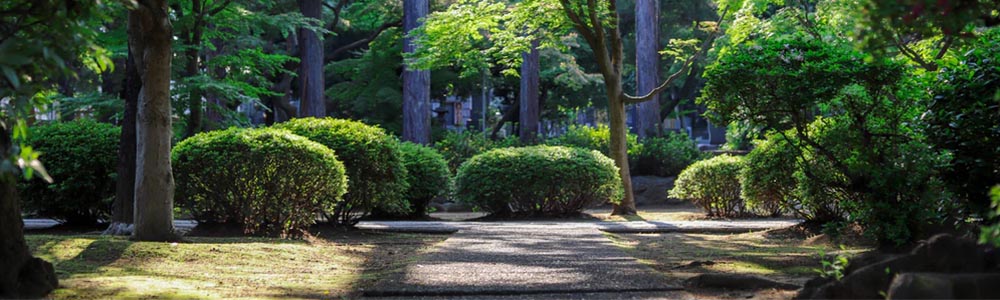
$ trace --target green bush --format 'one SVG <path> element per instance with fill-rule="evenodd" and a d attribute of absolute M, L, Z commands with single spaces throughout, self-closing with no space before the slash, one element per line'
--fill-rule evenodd
<path fill-rule="evenodd" d="M 19 184 L 26 211 L 39 216 L 57 219 L 73 224 L 91 224 L 109 219 L 116 186 L 116 172 L 120 127 L 85 119 L 70 122 L 46 124 L 32 128 L 26 142 L 42 154 L 40 158 L 54 182 L 48 183 L 38 178 Z"/>
<path fill-rule="evenodd" d="M 681 172 L 676 181 L 674 188 L 669 192 L 669 196 L 691 201 L 705 210 L 709 216 L 722 217 L 735 217 L 745 215 L 746 209 L 740 194 L 740 187 L 739 176 L 744 164 L 740 156 L 721 155 L 709 159 L 696 162 Z"/>
<path fill-rule="evenodd" d="M 495 215 L 567 215 L 597 204 L 608 202 L 617 203 L 623 195 L 618 169 L 612 160 L 595 151 L 557 146 L 533 146 L 529 147 L 497 149 L 475 156 L 460 167 L 457 176 L 456 191 L 459 201 L 471 204 Z"/>
<path fill-rule="evenodd" d="M 286 129 L 324 145 L 335 151 L 338 157 L 344 164 L 349 181 L 347 194 L 334 210 L 326 212 L 328 219 L 332 222 L 343 225 L 353 225 L 377 208 L 383 212 L 395 214 L 406 214 L 410 208 L 403 196 L 408 187 L 406 169 L 401 159 L 397 140 L 379 127 L 367 125 L 356 121 L 327 118 L 301 118 L 274 125 L 275 128 Z"/>
<path fill-rule="evenodd" d="M 632 170 L 634 175 L 647 175 L 664 177 L 675 176 L 679 174 L 684 168 L 698 160 L 701 154 L 696 145 L 686 134 L 682 133 L 669 132 L 663 137 L 651 137 L 645 138 L 635 154 L 632 158 Z"/>
<path fill-rule="evenodd" d="M 979 241 L 982 244 L 991 245 L 995 247 L 1000 247 L 1000 221 L 994 221 L 994 224 L 982 228 Z M 992 202 L 991 207 L 990 217 L 994 218 L 994 220 L 1000 219 L 1000 184 L 992 188 L 990 192 Z"/>
<path fill-rule="evenodd" d="M 451 188 L 451 174 L 447 164 L 442 155 L 432 148 L 404 141 L 400 146 L 403 163 L 407 171 L 409 187 L 404 195 L 410 204 L 412 216 L 421 217 L 427 213 L 427 206 L 434 197 L 445 195 Z"/>
<path fill-rule="evenodd" d="M 741 194 L 749 209 L 759 214 L 774 216 L 778 216 L 786 209 L 793 211 L 800 217 L 810 219 L 806 210 L 799 206 L 789 204 L 797 197 L 794 193 L 797 183 L 794 176 L 797 169 L 797 152 L 781 134 L 772 134 L 767 136 L 766 140 L 758 141 L 755 148 L 744 157 L 744 167 L 740 174 Z"/>
<path fill-rule="evenodd" d="M 178 206 L 189 211 L 198 222 L 240 224 L 248 234 L 289 236 L 299 234 L 313 224 L 322 212 L 332 209 L 346 191 L 347 183 L 344 167 L 331 149 L 285 130 L 271 129 L 232 129 L 200 133 L 179 143 L 172 151 L 172 164 L 176 180 L 176 196 Z"/>
<path fill-rule="evenodd" d="M 566 146 L 598 151 L 603 154 L 610 156 L 610 128 L 605 125 L 601 125 L 594 127 L 573 125 L 568 128 L 566 133 L 558 137 L 547 140 L 546 144 L 558 146 Z M 636 155 L 639 151 L 640 146 L 636 135 L 630 133 L 627 135 L 628 155 L 631 156 Z"/>
<path fill-rule="evenodd" d="M 462 132 L 449 132 L 445 133 L 444 138 L 438 141 L 434 144 L 434 148 L 440 152 L 447 161 L 448 166 L 452 173 L 456 172 L 461 164 L 472 157 L 492 149 L 510 147 L 515 147 L 520 145 L 519 141 L 516 137 L 510 136 L 500 140 L 495 141 L 488 138 L 481 132 L 466 131 Z"/>

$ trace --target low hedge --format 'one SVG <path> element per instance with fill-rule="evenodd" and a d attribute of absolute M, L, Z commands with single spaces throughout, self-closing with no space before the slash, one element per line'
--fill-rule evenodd
<path fill-rule="evenodd" d="M 452 184 L 451 174 L 446 161 L 441 154 L 432 148 L 408 142 L 400 144 L 401 157 L 407 172 L 407 180 L 409 187 L 405 193 L 405 197 L 409 203 L 412 217 L 421 217 L 426 215 L 428 205 L 433 198 L 447 194 Z"/>
<path fill-rule="evenodd" d="M 706 211 L 709 216 L 722 217 L 735 217 L 745 215 L 746 211 L 744 203 L 741 197 L 739 176 L 744 164 L 740 156 L 721 155 L 709 159 L 696 162 L 681 172 L 676 181 L 673 189 L 668 194 L 672 197 L 691 201 Z"/>
<path fill-rule="evenodd" d="M 631 156 L 631 164 L 632 174 L 637 175 L 646 175 L 664 177 L 676 176 L 685 168 L 699 159 L 702 156 L 695 142 L 684 133 L 668 132 L 662 137 L 647 137 L 642 141 L 635 154 Z"/>
<path fill-rule="evenodd" d="M 461 132 L 453 132 L 449 131 L 444 135 L 443 139 L 435 142 L 433 147 L 446 159 L 449 168 L 453 173 L 457 172 L 460 165 L 472 157 L 487 151 L 498 148 L 515 147 L 520 145 L 519 140 L 513 136 L 509 136 L 499 140 L 492 140 L 485 136 L 484 132 L 465 131 Z"/>
<path fill-rule="evenodd" d="M 247 234 L 293 236 L 299 234 L 313 224 L 322 212 L 333 209 L 347 189 L 347 179 L 343 165 L 331 149 L 285 130 L 269 129 L 232 129 L 200 133 L 179 143 L 172 151 L 172 165 L 176 182 L 176 202 L 178 206 L 189 211 L 198 222 L 240 224 Z"/>
<path fill-rule="evenodd" d="M 795 177 L 798 154 L 786 138 L 779 134 L 771 133 L 765 140 L 757 141 L 754 149 L 744 157 L 745 165 L 740 175 L 741 187 L 741 194 L 750 209 L 759 214 L 773 216 L 779 216 L 786 210 L 794 211 L 798 217 L 810 219 L 808 209 L 796 203 L 797 196 L 795 192 L 798 183 Z"/>
<path fill-rule="evenodd" d="M 286 129 L 333 149 L 344 165 L 349 179 L 347 193 L 334 209 L 326 212 L 329 221 L 342 225 L 353 225 L 377 208 L 383 212 L 394 214 L 405 214 L 409 212 L 409 205 L 405 199 L 404 195 L 408 188 L 406 169 L 401 158 L 397 140 L 380 128 L 355 121 L 329 118 L 300 118 L 273 125 L 274 128 Z"/>
<path fill-rule="evenodd" d="M 459 200 L 498 216 L 513 215 L 551 216 L 568 215 L 592 206 L 607 202 L 618 203 L 622 197 L 623 192 L 618 170 L 613 161 L 597 151 L 557 146 L 533 146 L 529 147 L 495 149 L 474 157 L 462 165 L 459 169 L 456 181 L 456 193 Z"/>
<path fill-rule="evenodd" d="M 54 182 L 49 183 L 37 177 L 19 185 L 25 211 L 39 216 L 61 220 L 71 224 L 92 224 L 110 219 L 111 213 L 111 205 L 115 196 L 117 155 L 119 144 L 120 128 L 110 124 L 102 123 L 87 119 L 80 119 L 70 122 L 47 124 L 31 128 L 26 141 L 36 151 L 41 153 L 40 158 Z"/>

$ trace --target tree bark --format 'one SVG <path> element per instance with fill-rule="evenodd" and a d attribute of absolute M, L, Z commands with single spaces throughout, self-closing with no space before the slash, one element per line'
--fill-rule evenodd
<path fill-rule="evenodd" d="M 170 153 L 172 132 L 171 119 L 170 85 L 172 29 L 166 0 L 140 0 L 137 8 L 129 12 L 129 42 L 138 73 L 142 81 L 138 102 L 136 133 L 137 149 L 135 193 L 135 224 L 132 239 L 144 241 L 168 241 L 177 239 L 173 225 L 173 206 L 174 184 L 170 162 Z"/>
<path fill-rule="evenodd" d="M 326 112 L 324 92 L 325 87 L 323 69 L 324 48 L 316 32 L 305 28 L 299 28 L 300 59 L 299 88 L 301 99 L 299 117 L 326 117 Z M 320 20 L 322 16 L 322 0 L 298 0 L 301 13 L 306 17 Z"/>
<path fill-rule="evenodd" d="M 136 121 L 138 106 L 138 99 L 142 84 L 141 80 L 130 50 L 129 54 L 126 60 L 126 74 L 121 95 L 125 103 L 125 109 L 120 136 L 117 171 L 118 175 L 115 200 L 112 209 L 112 222 L 104 234 L 109 235 L 131 235 L 133 230 L 136 169 Z"/>
<path fill-rule="evenodd" d="M 431 127 L 430 110 L 430 70 L 413 70 L 404 65 L 403 78 L 403 139 L 409 141 L 420 144 L 429 144 Z M 429 9 L 429 0 L 404 0 L 404 31 L 408 33 L 415 28 L 420 26 L 420 18 L 427 16 Z M 416 48 L 411 38 L 407 37 L 404 41 L 404 53 L 412 53 Z"/>
<path fill-rule="evenodd" d="M 538 49 L 539 42 L 536 40 L 531 42 L 531 51 L 522 53 L 522 62 L 520 76 L 519 106 L 520 110 L 519 117 L 519 138 L 522 143 L 528 145 L 532 144 L 537 140 L 538 134 L 538 127 L 540 110 L 539 107 L 540 57 Z"/>
<path fill-rule="evenodd" d="M 636 69 L 637 89 L 636 94 L 641 95 L 647 94 L 656 88 L 660 82 L 659 76 L 660 58 L 658 51 L 659 31 L 658 21 L 659 11 L 659 0 L 636 0 Z M 654 95 L 651 100 L 637 104 L 637 133 L 640 138 L 645 138 L 651 136 L 659 136 L 662 131 L 661 125 L 659 95 Z"/>
<path fill-rule="evenodd" d="M 16 187 L 16 175 L 11 173 L 0 173 L 0 298 L 42 298 L 58 286 L 52 265 L 46 261 L 33 257 L 29 251 L 23 235 L 23 224 Z M 0 121 L 0 159 L 7 159 L 11 153 L 12 143 L 10 139 L 12 132 Z"/>
<path fill-rule="evenodd" d="M 200 67 L 201 42 L 204 29 L 205 5 L 202 0 L 192 0 L 192 12 L 194 19 L 193 24 L 184 31 L 183 35 L 187 48 L 184 53 L 186 60 L 185 70 L 184 73 L 186 77 L 192 77 L 198 75 Z M 202 92 L 199 87 L 189 87 L 188 101 L 189 105 L 189 110 L 188 121 L 185 132 L 185 137 L 189 137 L 201 131 L 203 122 L 203 111 Z"/>

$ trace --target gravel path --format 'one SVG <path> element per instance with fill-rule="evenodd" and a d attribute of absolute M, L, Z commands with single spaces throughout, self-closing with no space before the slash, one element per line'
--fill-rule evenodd
<path fill-rule="evenodd" d="M 419 259 L 397 272 L 388 275 L 363 293 L 367 297 L 417 298 L 434 299 L 444 297 L 462 299 L 666 299 L 691 298 L 681 287 L 679 282 L 673 282 L 640 263 L 610 242 L 602 232 L 729 232 L 759 230 L 795 225 L 797 220 L 779 221 L 747 221 L 731 222 L 709 221 L 655 222 L 361 222 L 359 228 L 409 232 L 457 232 Z"/>

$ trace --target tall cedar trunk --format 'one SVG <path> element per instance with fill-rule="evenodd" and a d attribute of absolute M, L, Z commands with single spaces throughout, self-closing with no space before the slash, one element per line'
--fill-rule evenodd
<path fill-rule="evenodd" d="M 531 43 L 531 51 L 522 53 L 523 60 L 521 67 L 520 78 L 519 107 L 520 111 L 519 116 L 519 133 L 520 141 L 525 144 L 530 144 L 534 143 L 538 135 L 538 127 L 540 110 L 539 107 L 539 96 L 540 68 L 539 63 L 540 57 L 538 49 L 539 42 L 536 40 Z"/>
<path fill-rule="evenodd" d="M 170 84 L 172 29 L 166 0 L 142 0 L 137 8 L 129 12 L 129 20 L 128 31 L 132 54 L 142 83 L 138 100 L 137 123 L 136 129 L 137 153 L 135 195 L 135 225 L 132 238 L 136 240 L 149 241 L 167 241 L 176 239 L 173 224 L 173 206 L 174 184 L 170 162 L 170 153 L 172 130 L 171 125 Z"/>
<path fill-rule="evenodd" d="M 116 196 L 112 209 L 112 223 L 104 233 L 110 235 L 130 235 L 133 229 L 136 169 L 136 121 L 138 106 L 138 98 L 142 83 L 130 50 L 126 63 L 126 74 L 121 95 L 125 103 L 125 109 L 120 136 L 117 168 L 118 180 L 117 178 Z"/>
<path fill-rule="evenodd" d="M 404 66 L 403 77 L 403 139 L 409 141 L 420 144 L 429 144 L 431 127 L 430 113 L 430 70 L 411 70 L 408 66 Z M 429 10 L 429 0 L 404 0 L 404 31 L 408 33 L 415 28 L 420 26 L 420 19 L 427 15 Z M 413 53 L 416 47 L 412 42 L 412 38 L 404 38 L 404 52 Z"/>
<path fill-rule="evenodd" d="M 23 233 L 23 224 L 16 187 L 16 175 L 9 173 L 0 173 L 0 299 L 15 298 L 40 298 L 52 291 L 58 284 L 52 265 L 40 259 L 32 257 L 26 244 Z M 0 159 L 7 159 L 11 152 L 12 145 L 10 139 L 12 132 L 0 121 Z"/>
<path fill-rule="evenodd" d="M 301 63 L 299 78 L 300 84 L 299 88 L 301 100 L 299 116 L 306 117 L 326 117 L 326 112 L 324 92 L 325 88 L 323 70 L 324 49 L 315 31 L 303 28 L 299 29 L 300 59 Z M 299 0 L 298 3 L 303 16 L 319 20 L 322 16 L 322 0 Z"/>
<path fill-rule="evenodd" d="M 637 95 L 644 95 L 655 89 L 660 84 L 659 73 L 660 58 L 658 53 L 659 29 L 658 23 L 659 7 L 659 0 L 636 0 L 636 61 Z M 660 136 L 662 129 L 660 111 L 659 95 L 655 95 L 651 100 L 637 104 L 637 131 L 640 138 L 651 136 Z"/>
<path fill-rule="evenodd" d="M 205 6 L 202 0 L 192 0 L 192 8 L 195 20 L 193 24 L 182 35 L 185 39 L 187 49 L 184 54 L 186 59 L 185 71 L 184 72 L 186 78 L 190 78 L 198 75 L 200 65 L 201 43 L 203 31 L 204 13 Z M 203 111 L 202 92 L 199 87 L 190 87 L 188 98 L 189 108 L 188 122 L 186 125 L 185 137 L 189 137 L 201 131 L 203 124 Z"/>

